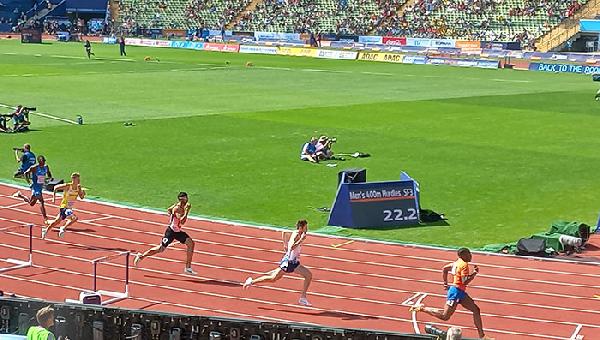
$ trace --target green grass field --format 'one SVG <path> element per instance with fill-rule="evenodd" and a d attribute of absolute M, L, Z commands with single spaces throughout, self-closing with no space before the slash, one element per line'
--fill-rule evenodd
<path fill-rule="evenodd" d="M 190 192 L 195 214 L 273 225 L 291 225 L 299 218 L 308 218 L 313 230 L 343 235 L 451 246 L 480 246 L 490 243 L 510 241 L 547 229 L 552 221 L 562 219 L 595 223 L 600 206 L 597 188 L 600 163 L 599 104 L 592 99 L 597 87 L 587 76 L 503 70 L 487 70 L 350 61 L 336 61 L 292 57 L 227 54 L 181 50 L 128 47 L 128 60 L 119 60 L 118 46 L 94 45 L 97 60 L 86 60 L 82 45 L 73 43 L 46 43 L 42 45 L 27 45 L 5 40 L 0 42 L 1 104 L 36 106 L 40 112 L 74 120 L 81 113 L 86 124 L 80 127 L 34 115 L 34 132 L 0 136 L 0 175 L 8 180 L 16 167 L 11 148 L 29 141 L 36 153 L 45 155 L 56 177 L 66 178 L 71 171 L 80 171 L 91 196 L 157 208 L 167 207 L 180 189 Z M 367 167 L 368 180 L 395 180 L 402 169 L 420 181 L 423 207 L 446 213 L 451 226 L 427 226 L 386 230 L 360 230 L 326 227 L 327 215 L 314 208 L 332 205 L 339 170 L 349 167 Z M 301 144 L 311 136 L 322 134 L 337 136 L 336 152 L 370 152 L 371 158 L 346 160 L 334 168 L 298 161 Z M 143 60 L 145 56 L 158 57 L 160 62 Z M 135 127 L 124 127 L 124 121 L 134 121 Z M 252 61 L 256 67 L 244 68 L 246 61 Z"/>

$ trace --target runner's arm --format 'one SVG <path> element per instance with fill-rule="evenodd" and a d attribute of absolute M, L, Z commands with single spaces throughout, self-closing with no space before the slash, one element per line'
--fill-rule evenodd
<path fill-rule="evenodd" d="M 54 187 L 53 192 L 53 200 L 51 201 L 55 202 L 56 198 L 56 192 L 59 191 L 63 191 L 68 185 L 68 183 L 64 184 L 61 184 Z"/>
<path fill-rule="evenodd" d="M 446 289 L 448 286 L 448 273 L 449 273 L 451 269 L 453 264 L 451 263 L 450 263 L 445 266 L 444 266 L 442 271 L 443 277 L 443 285 Z"/>
<path fill-rule="evenodd" d="M 184 213 L 182 217 L 181 218 L 181 224 L 184 224 L 187 220 L 189 212 L 191 209 L 191 204 L 187 203 L 184 209 Z"/>
<path fill-rule="evenodd" d="M 304 240 L 306 235 L 305 233 L 301 235 L 297 233 L 296 233 L 293 244 L 289 247 L 291 251 L 292 250 L 293 250 L 301 244 Z"/>
<path fill-rule="evenodd" d="M 78 184 L 77 189 L 78 187 L 78 195 L 80 199 L 84 199 L 85 195 L 85 191 L 82 189 L 81 184 Z"/>
<path fill-rule="evenodd" d="M 474 265 L 474 272 L 470 274 L 465 276 L 466 279 L 462 282 L 466 285 L 470 283 L 475 277 L 478 273 L 479 271 L 479 267 L 476 265 Z"/>
<path fill-rule="evenodd" d="M 31 177 L 26 175 L 30 175 L 31 173 L 35 173 L 35 169 L 37 166 L 38 165 L 33 165 L 24 172 L 25 178 L 28 184 L 31 184 Z"/>
<path fill-rule="evenodd" d="M 282 231 L 282 239 L 284 248 L 284 252 L 285 250 L 287 253 L 288 247 L 288 243 L 289 239 L 288 236 L 289 232 L 285 231 Z"/>
<path fill-rule="evenodd" d="M 170 206 L 167 210 L 167 211 L 170 216 L 173 215 L 173 210 L 176 205 L 177 204 L 174 204 Z"/>

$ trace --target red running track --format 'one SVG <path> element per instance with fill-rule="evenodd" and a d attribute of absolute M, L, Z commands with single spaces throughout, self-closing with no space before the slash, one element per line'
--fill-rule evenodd
<path fill-rule="evenodd" d="M 413 324 L 408 308 L 400 304 L 418 292 L 428 293 L 423 303 L 430 306 L 443 306 L 445 293 L 441 284 L 441 266 L 455 259 L 455 251 L 310 235 L 303 248 L 302 263 L 313 271 L 314 279 L 308 296 L 314 307 L 304 307 L 297 304 L 302 278 L 289 276 L 272 285 L 252 287 L 245 291 L 240 286 L 246 277 L 273 269 L 282 255 L 280 231 L 191 218 L 184 228 L 196 242 L 193 265 L 200 275 L 192 277 L 183 274 L 184 248 L 177 244 L 156 257 L 144 260 L 139 268 L 131 268 L 130 298 L 112 305 L 149 310 L 286 322 L 300 322 L 343 328 L 364 328 L 413 333 Z M 480 306 L 487 335 L 500 339 L 570 339 L 577 329 L 587 339 L 600 339 L 600 301 L 592 296 L 600 293 L 600 267 L 595 265 L 480 254 L 474 254 L 474 262 L 480 266 L 480 273 L 468 291 Z M 92 289 L 91 259 L 125 250 L 142 251 L 160 241 L 167 222 L 165 214 L 94 202 L 78 202 L 76 209 L 80 221 L 60 240 L 54 232 L 44 240 L 39 239 L 41 219 L 38 206 L 32 208 L 12 197 L 15 187 L 0 184 L 0 228 L 14 227 L 34 223 L 33 267 L 0 273 L 0 289 L 20 295 L 58 301 L 77 298 L 80 291 Z M 25 258 L 28 240 L 26 227 L 0 233 L 0 258 Z M 116 260 L 98 268 L 98 289 L 119 291 L 124 287 L 124 261 Z M 470 313 L 461 307 L 449 322 L 439 322 L 424 314 L 416 316 L 422 329 L 425 322 L 446 326 L 453 325 L 463 327 L 463 335 L 476 337 Z M 56 205 L 47 204 L 50 214 L 57 213 Z M 0 267 L 8 266 L 0 260 Z"/>

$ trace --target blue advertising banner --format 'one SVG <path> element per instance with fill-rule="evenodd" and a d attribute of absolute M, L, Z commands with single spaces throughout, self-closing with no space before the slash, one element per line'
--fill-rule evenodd
<path fill-rule="evenodd" d="M 170 47 L 174 48 L 193 49 L 198 50 L 202 50 L 203 48 L 204 43 L 202 42 L 182 41 L 170 41 Z"/>
<path fill-rule="evenodd" d="M 557 73 L 573 73 L 589 75 L 590 74 L 596 74 L 600 73 L 600 66 L 579 65 L 575 64 L 553 64 L 533 62 L 529 66 L 529 70 L 534 71 L 548 72 Z"/>
<path fill-rule="evenodd" d="M 418 64 L 423 65 L 421 64 L 426 64 L 427 60 L 427 57 L 423 56 L 406 55 L 405 57 L 404 55 L 403 63 L 410 64 Z"/>
<path fill-rule="evenodd" d="M 241 45 L 240 48 L 239 52 L 241 53 L 258 54 L 273 54 L 271 55 L 277 54 L 277 47 L 273 46 L 265 46 L 245 45 Z"/>
<path fill-rule="evenodd" d="M 299 33 L 288 33 L 266 32 L 255 32 L 254 35 L 257 41 L 258 40 L 270 40 L 275 41 L 279 40 L 286 41 L 297 41 L 301 40 L 300 35 Z"/>
<path fill-rule="evenodd" d="M 407 38 L 406 41 L 407 41 L 406 44 L 407 46 L 424 47 L 431 47 L 432 42 L 431 39 L 415 38 Z"/>
<path fill-rule="evenodd" d="M 464 59 L 442 58 L 435 58 L 431 57 L 427 59 L 427 64 L 438 65 L 446 65 L 468 67 L 484 68 L 493 69 L 497 69 L 499 65 L 498 61 L 481 59 Z"/>
<path fill-rule="evenodd" d="M 383 38 L 384 37 L 378 36 L 359 36 L 358 41 L 359 43 L 368 44 L 382 44 Z"/>
<path fill-rule="evenodd" d="M 106 13 L 108 0 L 66 0 L 66 12 L 73 12 L 102 13 Z"/>
<path fill-rule="evenodd" d="M 117 40 L 116 37 L 104 37 L 103 39 L 103 43 L 106 44 L 116 44 Z"/>
<path fill-rule="evenodd" d="M 600 32 L 600 20 L 586 19 L 581 19 L 580 22 L 580 30 L 584 32 Z"/>
<path fill-rule="evenodd" d="M 490 60 L 477 60 L 477 65 L 475 66 L 479 68 L 498 69 L 499 67 L 499 63 L 498 61 Z"/>
<path fill-rule="evenodd" d="M 221 36 L 222 32 L 223 31 L 219 30 L 209 29 L 208 35 L 211 36 Z M 224 33 L 225 36 L 231 36 L 233 35 L 233 31 L 229 30 L 225 30 Z"/>
<path fill-rule="evenodd" d="M 335 201 L 329 217 L 328 225 L 351 227 L 375 227 L 419 225 L 419 215 L 418 190 L 414 180 L 406 180 L 397 181 L 357 183 L 343 183 L 339 186 Z"/>

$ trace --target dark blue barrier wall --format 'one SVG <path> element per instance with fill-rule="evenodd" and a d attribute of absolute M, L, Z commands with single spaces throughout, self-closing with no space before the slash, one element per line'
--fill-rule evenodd
<path fill-rule="evenodd" d="M 67 12 L 85 12 L 104 13 L 106 12 L 108 0 L 66 0 L 66 6 Z"/>
<path fill-rule="evenodd" d="M 392 333 L 369 330 L 339 329 L 313 327 L 297 324 L 285 324 L 236 319 L 194 316 L 111 308 L 88 305 L 53 303 L 32 299 L 0 298 L 0 333 L 7 333 L 24 335 L 29 327 L 35 324 L 35 312 L 51 303 L 55 309 L 55 336 L 67 336 L 73 340 L 129 339 L 134 340 L 159 339 L 204 339 L 257 340 L 283 340 L 287 339 L 310 340 L 434 340 L 433 336 Z"/>

